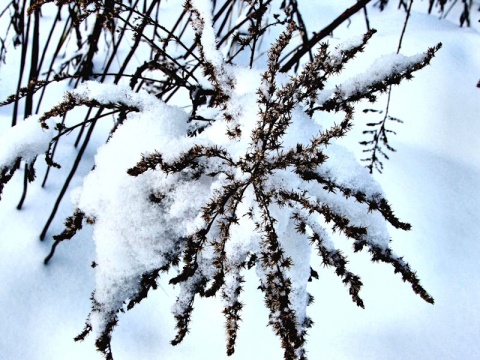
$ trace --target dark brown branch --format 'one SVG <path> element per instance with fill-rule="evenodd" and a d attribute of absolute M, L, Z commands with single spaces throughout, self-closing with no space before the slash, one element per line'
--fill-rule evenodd
<path fill-rule="evenodd" d="M 371 0 L 360 0 L 354 5 L 346 10 L 338 17 L 331 23 L 323 29 L 318 33 L 317 33 L 305 44 L 295 53 L 289 61 L 280 68 L 280 72 L 288 72 L 293 66 L 299 62 L 302 57 L 306 54 L 318 43 L 327 36 L 332 33 L 332 31 L 357 12 L 366 6 Z"/>

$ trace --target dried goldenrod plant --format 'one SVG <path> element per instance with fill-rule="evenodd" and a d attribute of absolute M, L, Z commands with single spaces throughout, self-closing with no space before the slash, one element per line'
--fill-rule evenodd
<path fill-rule="evenodd" d="M 56 106 L 13 127 L 0 147 L 0 191 L 24 159 L 29 180 L 33 180 L 35 158 L 45 152 L 48 164 L 56 167 L 54 148 L 58 141 L 80 127 L 88 130 L 79 155 L 80 160 L 97 121 L 113 114 L 117 118 L 107 143 L 97 151 L 95 166 L 72 196 L 76 210 L 66 221 L 64 231 L 57 236 L 47 263 L 59 242 L 70 239 L 86 224 L 92 226 L 97 252 L 95 262 L 96 288 L 92 296 L 92 308 L 79 341 L 93 331 L 98 349 L 109 359 L 114 359 L 110 341 L 120 312 L 131 309 L 157 287 L 157 279 L 167 272 L 171 276 L 170 283 L 181 288 L 173 309 L 178 331 L 171 344 L 179 344 L 187 333 L 196 297 L 222 296 L 229 355 L 233 354 L 243 306 L 241 296 L 245 271 L 255 271 L 269 312 L 269 324 L 280 340 L 285 359 L 306 359 L 305 335 L 313 323 L 306 311 L 313 298 L 306 285 L 317 274 L 310 264 L 315 252 L 325 266 L 332 267 L 356 304 L 365 307 L 360 294 L 362 283 L 360 276 L 349 271 L 347 257 L 338 248 L 330 234 L 339 232 L 351 240 L 354 252 L 368 251 L 373 262 L 388 262 L 424 301 L 434 302 L 406 261 L 391 250 L 387 226 L 410 231 L 410 225 L 400 220 L 367 169 L 335 141 L 347 135 L 353 124 L 355 103 L 364 99 L 371 101 L 430 63 L 440 45 L 414 56 L 392 55 L 383 58 L 362 74 L 332 86 L 338 73 L 362 51 L 376 31 L 372 30 L 333 49 L 323 42 L 314 51 L 311 39 L 303 37 L 305 29 L 296 1 L 282 2 L 283 16 L 275 14 L 273 23 L 265 21 L 271 1 L 224 1 L 213 9 L 210 1 L 187 0 L 177 21 L 170 30 L 159 21 L 160 1 L 145 2 L 143 13 L 138 2 L 58 1 L 57 7 L 65 6 L 76 14 L 71 25 L 74 30 L 93 13 L 97 15 L 91 36 L 108 31 L 115 53 L 119 38 L 128 27 L 135 35 L 133 48 L 111 83 L 106 83 L 108 65 L 103 74 L 95 73 L 92 60 L 98 50 L 89 37 L 87 50 L 76 63 L 76 74 L 58 74 L 42 81 L 34 80 L 4 103 L 16 102 L 55 82 L 70 79 L 80 83 Z M 261 38 L 272 24 L 285 27 L 267 53 L 266 68 L 253 67 Z M 145 42 L 153 52 L 151 58 L 127 76 L 128 61 Z M 167 104 L 176 92 L 187 94 L 190 103 L 187 109 Z M 64 118 L 77 108 L 88 108 L 86 119 L 66 124 Z M 322 113 L 340 113 L 341 120 L 332 126 L 322 125 Z M 225 25 L 237 6 L 247 15 L 229 28 Z M 39 12 L 48 1 L 35 1 L 29 12 Z M 310 58 L 302 67 L 296 52 L 311 53 Z M 284 54 L 293 48 L 294 63 L 290 64 Z M 300 70 L 288 76 L 284 73 L 294 65 Z M 144 76 L 145 71 L 162 75 L 155 79 Z M 299 32 L 301 43 L 310 49 L 292 43 Z M 246 51 L 248 61 L 234 61 Z M 174 41 L 181 56 L 168 47 Z M 231 42 L 224 52 L 219 51 L 223 42 Z M 129 77 L 128 85 L 119 81 Z M 357 11 L 367 2 L 359 2 Z"/>

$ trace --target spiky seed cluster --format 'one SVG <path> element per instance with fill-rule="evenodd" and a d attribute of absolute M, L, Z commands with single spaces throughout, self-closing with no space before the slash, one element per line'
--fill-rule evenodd
<path fill-rule="evenodd" d="M 395 228 L 410 230 L 410 225 L 399 220 L 394 214 L 388 202 L 382 196 L 368 194 L 357 188 L 345 186 L 320 170 L 329 160 L 324 150 L 332 141 L 345 135 L 352 126 L 354 102 L 363 99 L 374 100 L 377 93 L 385 91 L 388 86 L 412 77 L 412 73 L 427 65 L 438 49 L 433 47 L 418 61 L 403 71 L 398 71 L 347 94 L 339 88 L 327 99 L 320 102 L 317 95 L 324 90 L 327 79 L 339 73 L 348 61 L 361 51 L 375 31 L 369 31 L 357 45 L 331 52 L 326 44 L 320 45 L 318 52 L 300 73 L 281 86 L 277 82 L 281 54 L 289 44 L 298 26 L 291 21 L 268 53 L 268 68 L 262 76 L 262 87 L 257 91 L 258 117 L 250 137 L 248 150 L 240 157 L 231 155 L 228 149 L 216 146 L 195 145 L 172 160 L 166 160 L 160 152 L 143 156 L 142 160 L 128 170 L 128 174 L 135 177 L 149 171 L 157 171 L 169 175 L 177 175 L 193 184 L 206 178 L 214 179 L 223 178 L 222 187 L 216 190 L 200 211 L 201 225 L 197 230 L 178 240 L 178 246 L 165 256 L 164 266 L 145 272 L 139 280 L 137 293 L 125 300 L 127 310 L 131 309 L 157 287 L 156 280 L 161 273 L 182 262 L 183 268 L 169 282 L 181 287 L 174 311 L 178 332 L 172 344 L 179 344 L 188 332 L 195 296 L 211 297 L 220 293 L 224 303 L 227 339 L 227 354 L 233 354 L 243 305 L 240 300 L 243 281 L 242 270 L 256 266 L 269 315 L 269 323 L 281 341 L 285 359 L 306 359 L 304 346 L 306 331 L 313 323 L 307 316 L 300 320 L 293 299 L 294 286 L 289 272 L 295 264 L 290 254 L 285 250 L 274 209 L 288 212 L 299 236 L 307 238 L 316 249 L 323 263 L 331 267 L 348 288 L 353 301 L 360 307 L 365 307 L 360 295 L 362 283 L 359 277 L 348 270 L 346 257 L 329 242 L 326 230 L 316 221 L 318 216 L 335 231 L 339 231 L 352 240 L 355 252 L 365 249 L 371 253 L 373 261 L 380 261 L 392 264 L 394 271 L 399 273 L 425 301 L 433 303 L 433 299 L 421 286 L 416 275 L 402 258 L 374 242 L 368 228 L 354 225 L 351 218 L 335 209 L 330 203 L 320 201 L 308 192 L 306 184 L 313 184 L 327 192 L 336 193 L 366 206 L 370 212 L 377 212 Z M 188 0 L 185 6 L 192 16 L 201 67 L 213 87 L 213 101 L 210 105 L 218 108 L 223 119 L 228 123 L 226 132 L 232 138 L 240 138 L 242 131 L 227 106 L 235 84 L 224 63 L 211 61 L 202 43 L 202 36 L 207 26 L 200 11 Z M 318 111 L 344 112 L 344 118 L 339 124 L 313 136 L 308 143 L 285 148 L 282 141 L 293 121 L 293 110 L 300 106 L 309 117 Z M 233 230 L 243 216 L 249 217 L 254 223 L 260 238 L 256 250 L 245 251 L 232 256 L 227 248 L 232 241 Z M 96 340 L 97 348 L 104 353 L 107 359 L 113 359 L 111 344 L 112 332 L 118 321 L 117 313 L 124 308 L 107 309 L 92 296 L 92 314 L 102 314 L 106 320 Z M 64 101 L 40 118 L 43 127 L 48 118 L 65 114 L 78 106 L 115 109 L 124 112 L 141 110 L 121 103 L 103 104 L 69 94 Z M 66 221 L 66 230 L 55 238 L 56 243 L 72 238 L 82 227 L 84 220 L 93 224 L 80 209 Z M 271 181 L 280 171 L 292 173 L 306 187 L 293 190 L 282 186 L 273 186 Z M 0 191 L 15 169 L 3 168 L 0 174 Z M 253 194 L 253 201 L 248 212 L 240 211 L 248 193 Z M 156 193 L 149 197 L 156 206 L 164 201 L 166 194 Z M 85 329 L 75 340 L 81 340 L 94 329 L 88 322 Z M 82 5 L 99 5 L 99 1 L 80 1 Z M 49 0 L 41 0 L 35 3 L 37 7 Z M 208 252 L 214 253 L 211 257 L 204 256 Z M 315 271 L 311 269 L 311 276 L 315 277 Z"/>
<path fill-rule="evenodd" d="M 340 193 L 346 198 L 352 197 L 359 203 L 367 204 L 369 211 L 377 211 L 394 227 L 406 230 L 410 229 L 410 225 L 399 220 L 386 200 L 379 196 L 368 196 L 360 190 L 346 187 L 322 175 L 317 170 L 328 160 L 323 150 L 332 140 L 345 135 L 350 130 L 353 113 L 352 102 L 364 98 L 370 98 L 390 84 L 411 77 L 412 72 L 425 66 L 435 51 L 429 51 L 423 60 L 407 71 L 387 78 L 366 88 L 364 92 L 354 94 L 345 99 L 339 92 L 321 106 L 324 111 L 344 111 L 345 117 L 341 123 L 313 137 L 308 145 L 299 145 L 290 149 L 282 149 L 282 139 L 291 123 L 293 109 L 300 104 L 305 104 L 307 111 L 311 113 L 319 109 L 315 104 L 318 92 L 323 89 L 326 79 L 340 72 L 345 64 L 361 51 L 373 32 L 367 33 L 360 44 L 333 56 L 329 54 L 327 45 L 322 45 L 311 63 L 307 64 L 302 72 L 280 88 L 275 82 L 279 67 L 278 60 L 281 52 L 288 45 L 296 26 L 292 22 L 269 51 L 269 68 L 263 75 L 263 86 L 258 92 L 259 114 L 257 124 L 252 133 L 249 149 L 239 160 L 234 160 L 225 149 L 195 145 L 172 162 L 165 162 L 160 153 L 149 155 L 128 171 L 130 175 L 137 176 L 149 170 L 161 171 L 168 174 L 185 173 L 193 182 L 202 176 L 215 177 L 221 172 L 226 178 L 226 183 L 202 209 L 203 227 L 185 239 L 186 245 L 183 255 L 183 270 L 169 282 L 183 285 L 176 312 L 178 334 L 172 343 L 178 344 L 187 333 L 195 296 L 213 297 L 220 291 L 226 304 L 224 310 L 227 334 L 227 354 L 233 354 L 242 304 L 237 298 L 241 292 L 243 279 L 240 273 L 253 258 L 264 274 L 260 288 L 264 293 L 266 305 L 270 312 L 270 324 L 281 340 L 286 359 L 305 358 L 304 346 L 306 330 L 312 323 L 308 317 L 299 325 L 291 300 L 292 284 L 287 271 L 293 265 L 292 260 L 282 247 L 276 228 L 277 221 L 271 211 L 273 205 L 295 209 L 292 216 L 299 234 L 307 236 L 306 229 L 310 229 L 309 239 L 316 248 L 324 264 L 332 267 L 348 288 L 353 301 L 360 307 L 365 307 L 359 293 L 362 283 L 359 277 L 348 270 L 346 257 L 339 251 L 327 245 L 323 229 L 312 218 L 312 214 L 319 214 L 337 230 L 354 240 L 355 252 L 367 247 L 372 256 L 372 260 L 390 263 L 425 301 L 433 303 L 432 299 L 419 283 L 418 279 L 407 264 L 388 249 L 384 249 L 372 242 L 367 228 L 349 225 L 351 221 L 346 215 L 336 212 L 329 204 L 313 201 L 306 190 L 298 192 L 280 188 L 272 189 L 267 183 L 275 171 L 289 169 L 305 182 L 313 181 L 327 191 Z M 246 189 L 253 189 L 255 206 L 261 220 L 256 220 L 257 231 L 262 235 L 258 254 L 249 253 L 234 261 L 226 256 L 225 248 L 230 239 L 232 227 L 237 224 L 240 216 L 238 209 L 245 197 Z M 212 278 L 207 277 L 200 265 L 203 251 L 209 246 L 213 247 L 215 255 L 210 265 L 214 268 Z M 234 175 L 238 170 L 247 175 L 240 181 Z M 216 77 L 215 70 L 209 74 Z"/>

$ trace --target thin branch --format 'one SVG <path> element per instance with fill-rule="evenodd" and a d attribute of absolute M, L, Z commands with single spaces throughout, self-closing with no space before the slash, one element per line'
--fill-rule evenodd
<path fill-rule="evenodd" d="M 310 51 L 317 44 L 323 39 L 329 35 L 340 25 L 347 20 L 353 15 L 357 12 L 365 7 L 371 0 L 359 0 L 356 4 L 346 10 L 332 22 L 324 28 L 319 32 L 313 35 L 313 37 L 305 44 L 303 44 L 301 48 L 280 68 L 280 72 L 288 72 L 294 65 L 298 64 L 301 58 Z"/>

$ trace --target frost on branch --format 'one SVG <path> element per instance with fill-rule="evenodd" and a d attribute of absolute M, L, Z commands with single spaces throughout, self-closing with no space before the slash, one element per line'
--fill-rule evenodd
<path fill-rule="evenodd" d="M 329 235 L 336 230 L 351 240 L 355 251 L 367 250 L 374 261 L 390 263 L 415 292 L 427 302 L 434 303 L 407 263 L 389 248 L 388 225 L 408 231 L 411 226 L 397 218 L 379 186 L 349 152 L 335 143 L 335 139 L 345 136 L 352 126 L 354 102 L 363 99 L 374 100 L 375 96 L 428 64 L 439 47 L 417 56 L 385 58 L 372 69 L 331 89 L 325 87 L 366 44 L 374 31 L 332 50 L 323 43 L 313 58 L 298 74 L 289 78 L 279 74 L 281 53 L 288 45 L 297 26 L 291 22 L 268 52 L 268 67 L 262 72 L 227 64 L 216 48 L 207 9 L 200 9 L 196 1 L 187 1 L 198 45 L 198 55 L 215 100 L 208 110 L 212 120 L 199 132 L 191 131 L 195 126 L 186 110 L 163 103 L 153 95 L 118 86 L 89 82 L 68 94 L 63 102 L 39 119 L 44 122 L 80 106 L 123 110 L 126 118 L 95 156 L 95 166 L 72 196 L 77 211 L 66 221 L 66 230 L 55 238 L 57 242 L 72 238 L 85 222 L 92 224 L 96 250 L 96 287 L 85 329 L 77 340 L 92 332 L 99 350 L 109 359 L 113 358 L 110 342 L 119 312 L 131 309 L 157 287 L 157 278 L 167 271 L 176 272 L 170 282 L 181 289 L 172 311 L 177 322 L 177 335 L 171 342 L 178 345 L 187 333 L 196 297 L 220 296 L 223 300 L 228 354 L 233 354 L 242 310 L 241 296 L 244 271 L 255 269 L 269 314 L 269 324 L 280 339 L 286 359 L 306 359 L 305 336 L 312 323 L 306 308 L 313 298 L 307 291 L 307 282 L 315 274 L 310 265 L 311 253 L 317 253 L 325 266 L 331 267 L 346 286 L 353 301 L 360 307 L 365 307 L 360 294 L 362 284 L 360 277 L 348 270 L 346 258 Z M 322 111 L 343 113 L 343 121 L 324 129 L 318 120 Z"/>

